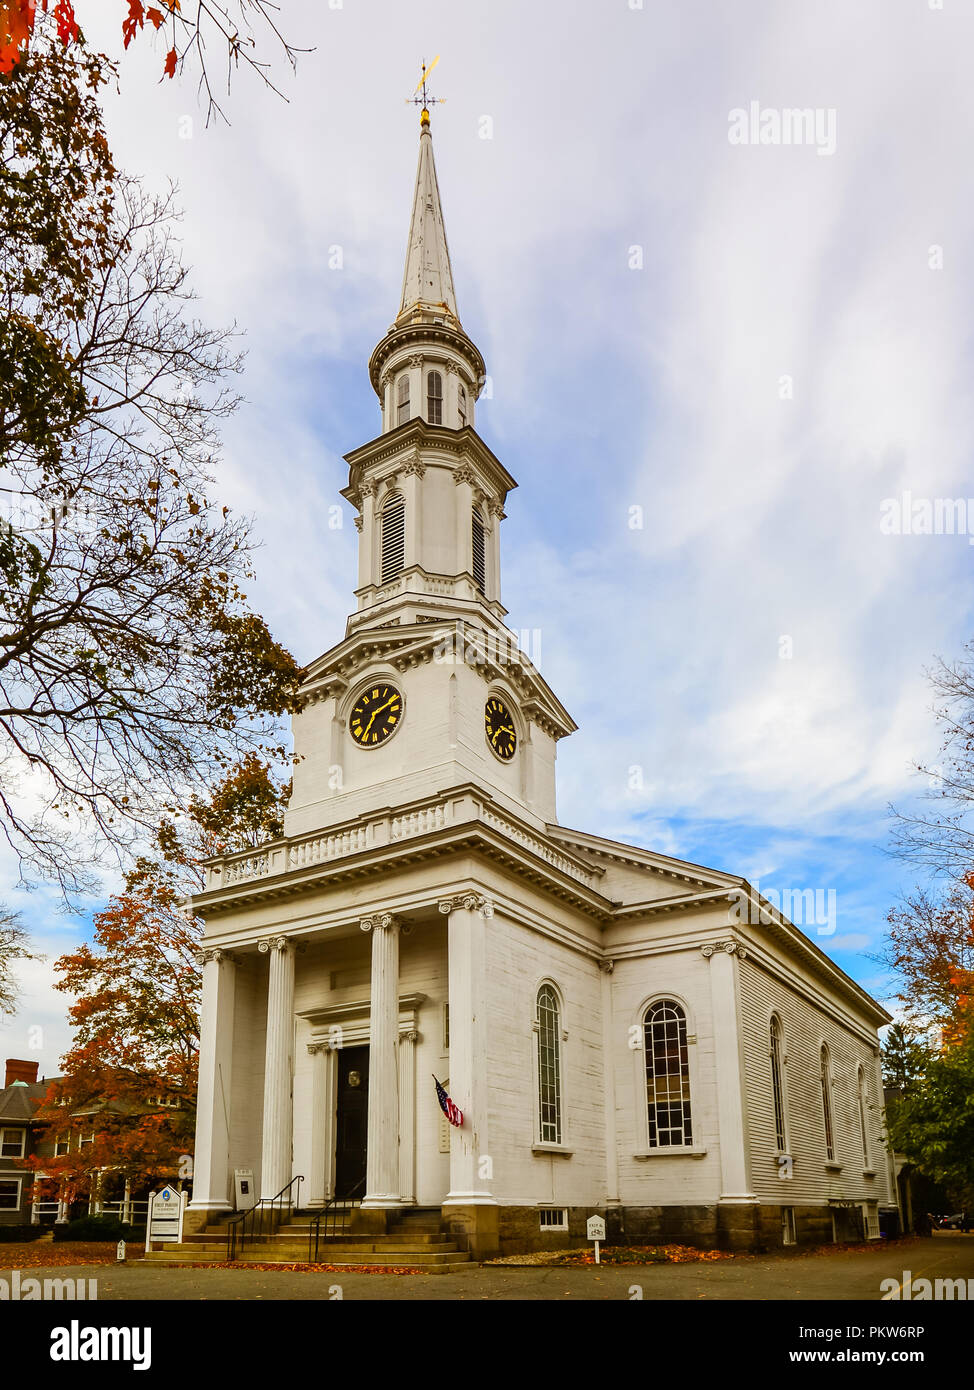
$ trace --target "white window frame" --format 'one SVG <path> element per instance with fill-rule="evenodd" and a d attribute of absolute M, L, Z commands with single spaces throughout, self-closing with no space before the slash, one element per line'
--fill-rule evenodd
<path fill-rule="evenodd" d="M 833 1087 L 832 1053 L 827 1041 L 821 1040 L 819 1048 L 819 1105 L 822 1121 L 826 1163 L 835 1163 L 837 1151 L 836 1146 L 835 1113 Z"/>
<path fill-rule="evenodd" d="M 865 1071 L 861 1063 L 857 1064 L 856 1084 L 856 1098 L 863 1171 L 871 1171 L 871 1154 L 866 1115 L 868 1099 L 866 1090 Z"/>
<path fill-rule="evenodd" d="M 700 1137 L 698 1127 L 700 1112 L 697 1102 L 698 1091 L 695 1073 L 696 1051 L 696 1035 L 691 1012 L 685 999 L 674 991 L 660 990 L 646 1000 L 637 1012 L 636 1025 L 639 1030 L 639 1045 L 633 1048 L 636 1064 L 637 1092 L 641 1117 L 642 1150 L 638 1156 L 660 1156 L 701 1152 Z M 682 1010 L 685 1025 L 687 1042 L 687 1083 L 689 1096 L 691 1143 L 682 1145 L 651 1145 L 650 1139 L 645 1030 L 646 1016 L 651 1008 L 663 1002 L 671 1002 Z"/>
<path fill-rule="evenodd" d="M 565 1231 L 569 1230 L 568 1221 L 568 1209 L 563 1207 L 555 1208 L 541 1207 L 539 1211 L 539 1228 L 544 1231 Z M 544 1217 L 550 1217 L 555 1218 L 546 1222 Z"/>
<path fill-rule="evenodd" d="M 534 995 L 534 1014 L 532 1028 L 534 1034 L 535 1084 L 534 1100 L 535 1116 L 535 1144 L 539 1146 L 564 1147 L 565 1139 L 564 1074 L 564 1062 L 565 1050 L 563 1044 L 567 1037 L 564 1025 L 564 1001 L 558 986 L 551 980 L 547 978 L 539 982 Z M 556 1017 L 556 1083 L 555 1098 L 557 1129 L 556 1137 L 545 1136 L 543 1119 L 541 1111 L 541 1021 L 539 1015 L 539 1003 L 541 992 L 546 989 L 551 991 L 554 998 Z"/>
<path fill-rule="evenodd" d="M 409 421 L 410 417 L 410 375 L 408 370 L 400 374 L 397 380 L 395 390 L 396 427 Z"/>
<path fill-rule="evenodd" d="M 771 1083 L 772 1116 L 776 1149 L 777 1155 L 786 1155 L 790 1153 L 790 1143 L 788 1118 L 787 1057 L 783 1021 L 776 1011 L 769 1016 L 768 1030 Z M 780 1095 L 781 1117 L 780 1136 L 774 1097 L 776 1062 L 777 1070 L 778 1088 Z M 777 1060 L 774 1054 L 773 1033 L 777 1026 Z"/>
<path fill-rule="evenodd" d="M 26 1153 L 26 1128 L 16 1127 L 3 1127 L 0 1131 L 0 1158 L 7 1159 L 24 1158 Z M 3 1152 L 6 1145 L 10 1142 L 6 1137 L 13 1134 L 19 1141 L 19 1150 L 16 1154 Z"/>
<path fill-rule="evenodd" d="M 54 1143 L 54 1156 L 58 1157 L 71 1152 L 71 1135 L 70 1134 L 63 1136 L 55 1136 Z"/>
<path fill-rule="evenodd" d="M 378 579 L 379 587 L 394 583 L 402 576 L 406 567 L 406 529 L 407 521 L 405 496 L 395 489 L 384 500 L 378 514 Z M 385 520 L 395 507 L 402 514 L 402 534 L 400 563 L 393 573 L 386 577 L 386 567 Z"/>

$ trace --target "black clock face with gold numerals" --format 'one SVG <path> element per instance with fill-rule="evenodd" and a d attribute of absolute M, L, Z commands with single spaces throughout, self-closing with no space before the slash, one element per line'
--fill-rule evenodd
<path fill-rule="evenodd" d="M 384 743 L 395 733 L 402 719 L 403 707 L 401 694 L 393 685 L 380 681 L 365 690 L 354 705 L 349 718 L 349 728 L 353 740 L 362 747 L 375 747 Z"/>
<path fill-rule="evenodd" d="M 496 697 L 492 697 L 487 700 L 485 707 L 485 725 L 487 741 L 495 753 L 504 761 L 510 761 L 516 752 L 517 740 L 513 718 L 504 703 Z"/>

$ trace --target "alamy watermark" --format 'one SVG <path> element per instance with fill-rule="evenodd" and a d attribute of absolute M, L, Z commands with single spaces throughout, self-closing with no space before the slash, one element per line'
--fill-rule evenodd
<path fill-rule="evenodd" d="M 974 498 L 936 498 L 916 497 L 908 490 L 898 496 L 881 500 L 879 528 L 883 535 L 967 535 L 969 544 L 974 545 Z"/>
<path fill-rule="evenodd" d="M 814 147 L 819 155 L 831 156 L 836 150 L 836 108 L 782 108 L 762 107 L 759 101 L 751 100 L 746 108 L 734 108 L 728 114 L 728 142 L 733 145 L 789 146 L 800 145 Z"/>
<path fill-rule="evenodd" d="M 777 913 L 796 925 L 805 927 L 814 926 L 817 935 L 826 936 L 835 934 L 837 923 L 837 894 L 835 889 L 811 888 L 785 888 L 763 887 L 755 880 L 752 891 L 733 890 L 730 895 L 732 906 L 729 914 L 732 921 L 743 922 L 750 924 L 771 925 Z"/>

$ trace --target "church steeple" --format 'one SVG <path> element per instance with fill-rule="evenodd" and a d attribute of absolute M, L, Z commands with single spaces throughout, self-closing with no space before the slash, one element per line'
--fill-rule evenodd
<path fill-rule="evenodd" d="M 421 120 L 420 148 L 400 307 L 396 320 L 397 326 L 412 322 L 447 319 L 454 328 L 460 328 L 452 271 L 436 172 L 428 111 L 424 108 Z"/>
<path fill-rule="evenodd" d="M 382 405 L 382 432 L 388 432 L 416 418 L 457 430 L 474 425 L 475 405 L 486 380 L 485 364 L 480 352 L 461 326 L 435 165 L 429 114 L 424 106 L 420 126 L 420 144 L 399 311 L 387 333 L 374 350 L 369 363 L 370 379 Z"/>

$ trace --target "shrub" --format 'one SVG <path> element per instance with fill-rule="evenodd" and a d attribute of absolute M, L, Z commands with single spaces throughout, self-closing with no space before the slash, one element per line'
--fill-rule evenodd
<path fill-rule="evenodd" d="M 57 1225 L 54 1229 L 54 1237 L 56 1241 L 95 1241 L 116 1242 L 120 1240 L 131 1240 L 135 1232 L 130 1224 L 120 1222 L 115 1216 L 101 1214 L 81 1217 L 64 1224 Z"/>

